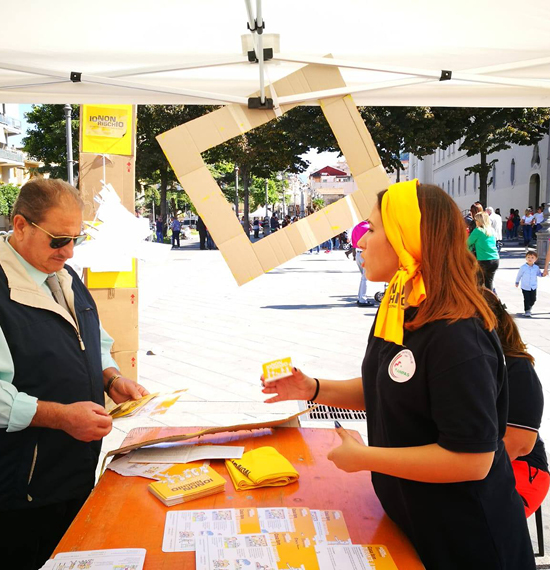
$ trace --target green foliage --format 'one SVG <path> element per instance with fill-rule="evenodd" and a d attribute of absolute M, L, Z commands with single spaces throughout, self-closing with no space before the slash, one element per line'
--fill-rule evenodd
<path fill-rule="evenodd" d="M 7 217 L 11 216 L 12 209 L 15 202 L 18 196 L 20 191 L 20 186 L 13 184 L 0 184 L 0 214 Z"/>
<path fill-rule="evenodd" d="M 314 198 L 312 201 L 312 206 L 314 211 L 317 211 L 325 207 L 325 200 L 322 198 Z"/>
<path fill-rule="evenodd" d="M 48 174 L 53 178 L 67 179 L 66 124 L 65 118 L 64 105 L 52 104 L 33 105 L 31 111 L 25 115 L 30 127 L 27 136 L 22 139 L 23 149 L 31 156 L 43 162 L 44 166 L 37 169 L 40 174 Z M 79 105 L 72 105 L 72 140 L 73 156 L 77 165 L 79 147 Z"/>

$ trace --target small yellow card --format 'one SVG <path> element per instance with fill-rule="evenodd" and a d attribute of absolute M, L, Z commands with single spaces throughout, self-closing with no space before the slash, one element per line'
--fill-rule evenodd
<path fill-rule="evenodd" d="M 290 357 L 287 357 L 266 363 L 262 365 L 263 371 L 264 381 L 267 382 L 275 380 L 291 375 L 293 369 L 292 362 Z"/>

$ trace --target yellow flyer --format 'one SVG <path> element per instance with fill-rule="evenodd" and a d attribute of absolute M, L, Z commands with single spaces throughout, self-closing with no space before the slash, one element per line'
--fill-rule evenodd
<path fill-rule="evenodd" d="M 264 381 L 267 382 L 279 379 L 290 375 L 293 369 L 292 362 L 290 357 L 283 358 L 263 364 L 262 368 L 263 368 Z"/>
<path fill-rule="evenodd" d="M 133 125 L 133 110 L 131 105 L 111 104 L 113 105 L 82 105 L 82 152 L 100 154 L 112 154 L 129 156 L 133 155 L 132 133 Z"/>
<path fill-rule="evenodd" d="M 316 548 L 316 553 L 319 566 L 321 570 L 339 570 L 351 568 L 355 570 L 399 570 L 393 560 L 386 547 L 382 545 L 318 545 Z"/>
<path fill-rule="evenodd" d="M 351 540 L 347 526 L 342 512 L 337 510 L 311 510 L 311 517 L 316 530 L 316 542 L 319 544 L 325 543 L 330 544 L 351 544 Z"/>

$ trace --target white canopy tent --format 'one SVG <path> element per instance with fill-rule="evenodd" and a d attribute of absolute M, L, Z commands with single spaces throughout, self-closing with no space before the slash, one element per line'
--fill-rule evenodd
<path fill-rule="evenodd" d="M 311 62 L 339 66 L 348 87 L 333 93 L 351 92 L 358 105 L 528 106 L 550 106 L 550 1 L 530 0 L 525 3 L 509 0 L 465 0 L 447 3 L 436 0 L 377 2 L 370 0 L 340 0 L 336 2 L 284 0 L 145 0 L 97 0 L 87 3 L 70 0 L 28 0 L 22 4 L 8 3 L 3 12 L 4 32 L 0 37 L 0 101 L 6 103 L 167 103 L 202 104 L 247 103 L 249 94 L 259 90 L 261 74 L 266 85 Z M 279 34 L 280 51 L 259 70 L 261 64 L 249 63 L 241 45 L 241 35 L 258 36 L 247 31 L 247 23 L 264 17 L 266 48 L 269 34 Z M 274 103 L 313 102 L 332 93 L 327 90 L 278 100 L 273 93 Z M 330 53 L 334 60 L 322 59 Z"/>

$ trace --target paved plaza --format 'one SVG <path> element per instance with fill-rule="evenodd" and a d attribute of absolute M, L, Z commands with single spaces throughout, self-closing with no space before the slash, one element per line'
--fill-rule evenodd
<path fill-rule="evenodd" d="M 282 418 L 299 410 L 298 402 L 265 405 L 259 379 L 263 362 L 291 355 L 294 364 L 308 374 L 322 378 L 343 379 L 359 376 L 368 336 L 377 308 L 359 307 L 355 303 L 360 275 L 355 262 L 341 251 L 301 255 L 269 273 L 241 287 L 237 286 L 219 251 L 200 251 L 196 239 L 182 241 L 182 249 L 169 251 L 156 262 L 142 262 L 139 269 L 140 336 L 139 369 L 140 382 L 149 390 L 167 392 L 183 388 L 187 389 L 180 401 L 166 414 L 155 419 L 116 419 L 112 433 L 104 440 L 104 450 L 117 448 L 132 427 L 154 425 L 197 426 L 225 425 Z M 536 369 L 545 389 L 546 401 L 550 401 L 550 277 L 539 280 L 538 299 L 531 319 L 518 317 L 517 322 L 523 337 L 536 360 Z M 512 314 L 523 313 L 523 295 L 514 285 L 516 273 L 524 258 L 523 247 L 504 247 L 495 282 L 497 292 Z M 541 434 L 550 443 L 550 405 L 546 407 Z M 345 427 L 358 430 L 366 439 L 365 422 L 342 422 Z M 550 517 L 545 517 L 546 548 L 550 553 Z M 332 427 L 331 421 L 307 426 Z M 545 511 L 550 515 L 550 502 L 546 501 Z M 536 560 L 539 564 L 547 562 L 545 558 Z"/>

